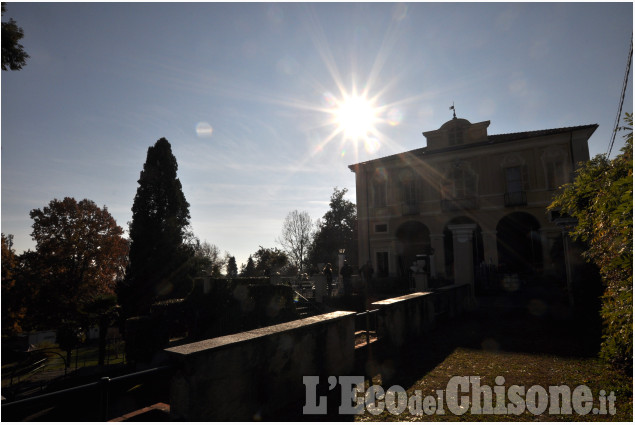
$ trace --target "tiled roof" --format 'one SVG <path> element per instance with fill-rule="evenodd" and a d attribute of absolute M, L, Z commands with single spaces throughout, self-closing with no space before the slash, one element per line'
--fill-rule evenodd
<path fill-rule="evenodd" d="M 426 147 L 418 148 L 413 150 L 378 158 L 363 162 L 367 163 L 379 160 L 384 160 L 405 154 L 416 155 L 427 155 L 453 151 L 476 147 L 486 146 L 491 144 L 504 143 L 525 139 L 552 135 L 587 129 L 595 131 L 599 124 L 588 124 L 584 125 L 558 128 L 523 132 L 513 133 L 507 133 L 495 135 L 488 135 L 487 141 L 480 142 L 463 145 L 453 146 L 443 148 L 434 150 L 430 150 Z M 352 170 L 356 164 L 348 166 Z"/>
<path fill-rule="evenodd" d="M 539 137 L 544 136 L 563 133 L 589 128 L 596 128 L 599 126 L 596 124 L 587 124 L 589 125 L 584 125 L 551 129 L 532 131 L 513 133 L 507 133 L 496 135 L 489 135 L 487 139 L 491 142 L 499 142 L 517 140 L 527 138 Z"/>

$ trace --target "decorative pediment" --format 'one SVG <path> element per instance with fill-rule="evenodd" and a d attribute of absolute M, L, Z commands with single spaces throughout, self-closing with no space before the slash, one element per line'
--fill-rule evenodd
<path fill-rule="evenodd" d="M 491 121 L 485 121 L 473 124 L 466 119 L 458 118 L 455 118 L 445 123 L 437 130 L 422 133 L 426 137 L 427 143 L 427 147 L 432 150 L 481 142 L 488 140 L 487 129 Z"/>

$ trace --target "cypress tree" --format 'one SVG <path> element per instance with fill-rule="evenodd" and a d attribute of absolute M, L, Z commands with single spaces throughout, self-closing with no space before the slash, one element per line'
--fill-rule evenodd
<path fill-rule="evenodd" d="M 192 248 L 184 243 L 190 218 L 189 205 L 185 198 L 180 181 L 177 177 L 177 161 L 171 150 L 171 145 L 165 138 L 161 138 L 152 146 L 148 148 L 147 157 L 138 181 L 139 185 L 132 208 L 132 220 L 129 224 L 130 248 L 128 269 L 120 296 L 125 315 L 147 314 L 152 303 L 157 300 L 183 297 L 191 290 L 192 282 L 189 275 L 188 263 L 194 254 Z"/>

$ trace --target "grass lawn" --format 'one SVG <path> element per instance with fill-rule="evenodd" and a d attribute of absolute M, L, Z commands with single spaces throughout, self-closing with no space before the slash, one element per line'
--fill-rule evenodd
<path fill-rule="evenodd" d="M 522 405 L 515 398 L 511 407 L 517 406 L 523 414 L 473 414 L 470 409 L 460 415 L 452 413 L 448 407 L 447 392 L 443 392 L 443 414 L 412 415 L 408 408 L 396 415 L 384 409 L 382 413 L 375 415 L 368 412 L 354 417 L 358 421 L 627 421 L 633 421 L 632 377 L 613 370 L 598 360 L 596 355 L 599 349 L 598 327 L 593 318 L 575 319 L 569 315 L 566 306 L 554 301 L 549 293 L 536 288 L 509 295 L 483 297 L 479 299 L 479 307 L 461 318 L 442 324 L 422 341 L 414 341 L 409 347 L 396 355 L 377 355 L 375 360 L 367 363 L 367 376 L 372 377 L 372 383 L 380 385 L 387 391 L 393 385 L 398 385 L 406 390 L 409 400 L 413 394 L 420 394 L 422 399 L 429 397 L 428 402 L 438 405 L 438 390 L 445 390 L 453 376 L 479 377 L 481 389 L 486 385 L 492 389 L 492 406 L 496 408 L 498 395 L 503 407 L 513 401 L 508 392 L 513 385 L 523 386 L 526 391 L 537 384 L 548 392 L 550 386 L 566 385 L 573 391 L 582 384 L 590 389 L 593 399 L 590 409 L 597 408 L 598 414 L 589 413 L 584 415 L 576 414 L 575 404 L 571 414 L 549 414 L 549 403 L 542 414 L 531 413 L 524 403 L 527 398 L 521 391 Z M 473 386 L 460 390 L 458 396 L 471 396 Z M 615 395 L 613 415 L 609 414 L 609 395 Z M 435 408 L 426 406 L 427 413 L 435 412 Z M 604 405 L 599 401 L 604 394 Z M 537 403 L 527 402 L 532 408 Z"/>

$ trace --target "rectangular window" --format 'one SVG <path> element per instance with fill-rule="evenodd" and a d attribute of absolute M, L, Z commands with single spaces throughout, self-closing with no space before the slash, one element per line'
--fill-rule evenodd
<path fill-rule="evenodd" d="M 375 233 L 385 233 L 388 231 L 387 224 L 376 224 L 375 227 Z"/>
<path fill-rule="evenodd" d="M 517 166 L 511 167 L 505 169 L 506 184 L 507 188 L 506 188 L 508 193 L 513 193 L 520 192 L 523 190 L 521 170 L 521 166 Z"/>
<path fill-rule="evenodd" d="M 404 203 L 408 205 L 416 205 L 416 186 L 414 180 L 410 180 L 403 183 L 403 189 Z"/>
<path fill-rule="evenodd" d="M 386 182 L 384 181 L 382 182 L 375 182 L 373 186 L 374 196 L 374 203 L 373 203 L 375 207 L 386 207 Z"/>
<path fill-rule="evenodd" d="M 556 189 L 563 185 L 563 184 L 567 183 L 567 171 L 564 165 L 564 160 L 555 160 L 549 162 L 546 164 L 547 178 L 548 189 Z"/>
<path fill-rule="evenodd" d="M 388 258 L 388 252 L 377 252 L 376 254 L 377 266 L 377 276 L 380 277 L 388 277 L 389 273 Z"/>

